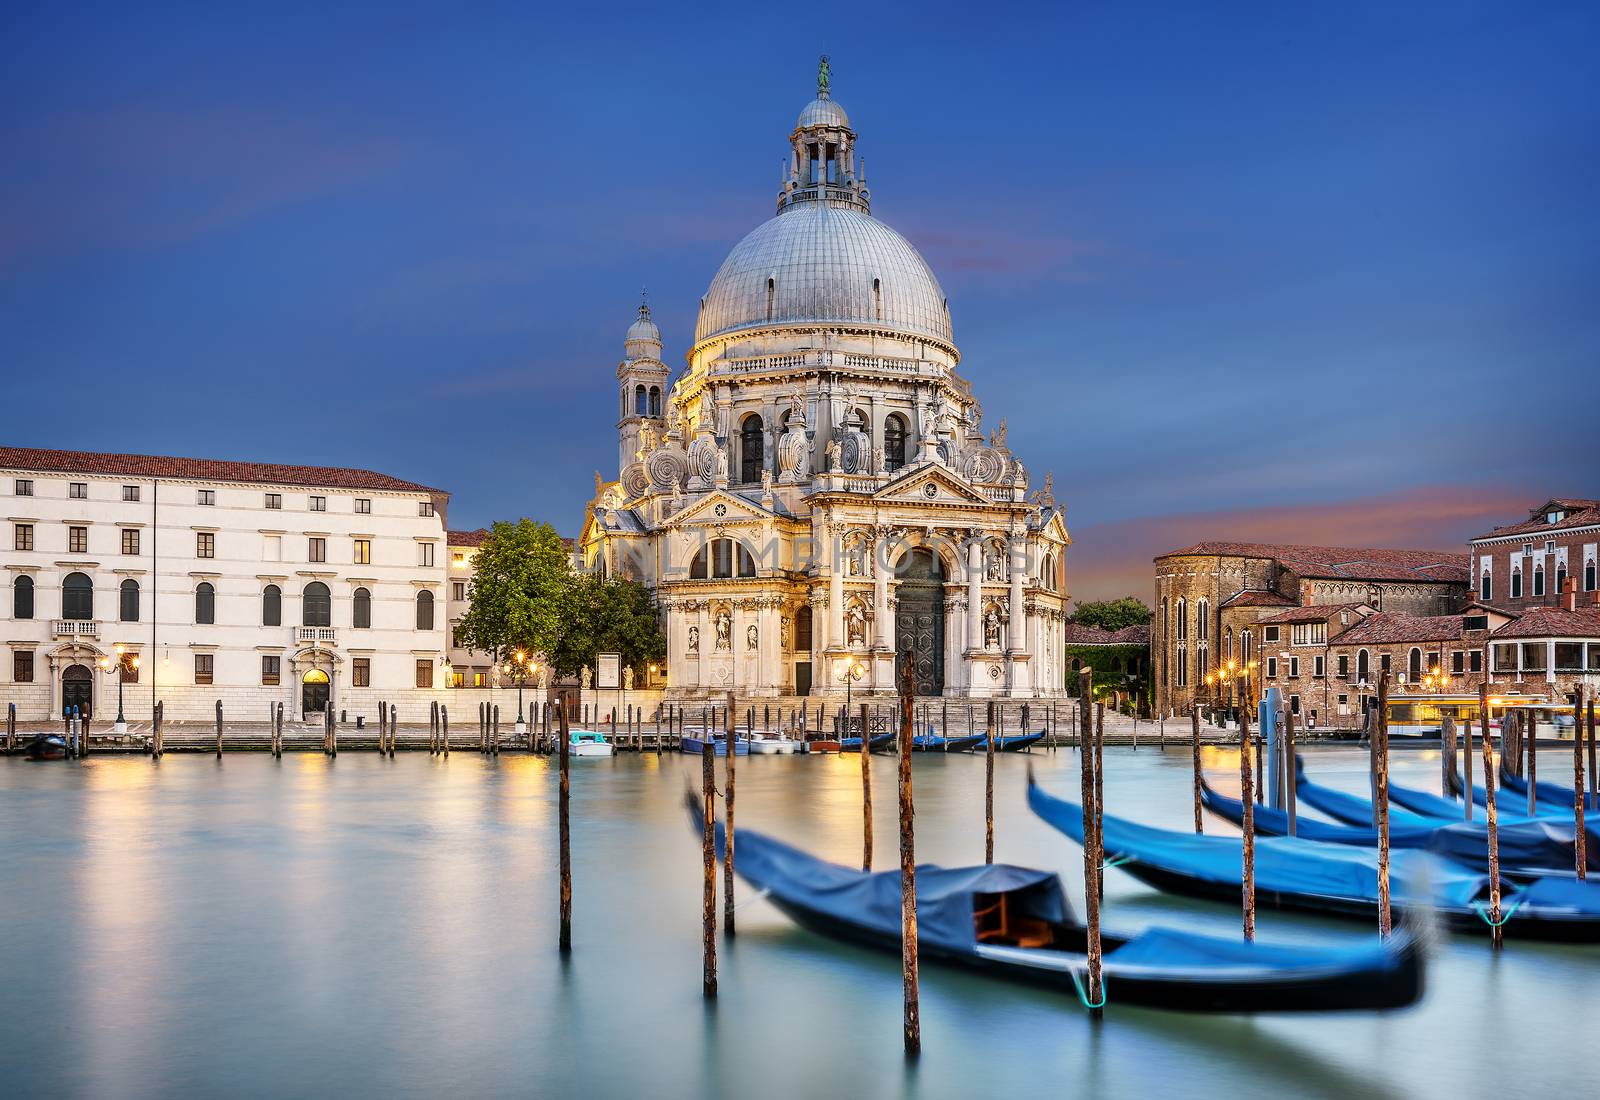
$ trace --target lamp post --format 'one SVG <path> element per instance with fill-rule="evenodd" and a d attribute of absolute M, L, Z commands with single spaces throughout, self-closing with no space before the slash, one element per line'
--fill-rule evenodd
<path fill-rule="evenodd" d="M 1222 701 L 1222 690 L 1224 682 L 1227 687 L 1227 699 L 1226 723 L 1231 724 L 1237 720 L 1237 709 L 1235 692 L 1238 681 L 1243 680 L 1248 681 L 1254 662 L 1249 662 L 1242 666 L 1231 659 L 1215 671 L 1206 675 L 1205 681 L 1208 686 L 1213 688 L 1219 707 Z"/>
<path fill-rule="evenodd" d="M 849 724 L 851 717 L 851 690 L 854 681 L 860 679 L 864 674 L 866 669 L 859 659 L 851 657 L 840 673 L 840 678 L 846 687 L 847 697 L 845 716 L 845 727 L 841 736 L 848 736 Z M 866 731 L 863 727 L 863 751 L 865 751 Z"/>
<path fill-rule="evenodd" d="M 504 666 L 505 673 L 516 677 L 518 689 L 518 710 L 515 725 L 515 733 L 519 736 L 525 735 L 526 730 L 523 700 L 523 687 L 528 676 L 537 672 L 537 662 L 529 660 L 527 654 L 522 650 L 517 650 L 514 655 L 513 662 L 507 662 Z"/>
<path fill-rule="evenodd" d="M 118 691 L 118 708 L 113 732 L 120 736 L 127 733 L 127 725 L 124 713 L 124 688 L 125 678 L 128 667 L 136 669 L 140 666 L 140 659 L 135 655 L 130 659 L 125 656 L 125 646 L 119 642 L 115 647 Z M 110 662 L 103 657 L 99 663 L 104 671 L 110 672 Z"/>

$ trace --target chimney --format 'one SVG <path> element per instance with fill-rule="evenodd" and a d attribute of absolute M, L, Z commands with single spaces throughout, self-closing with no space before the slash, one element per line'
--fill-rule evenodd
<path fill-rule="evenodd" d="M 1561 598 L 1563 610 L 1570 611 L 1576 611 L 1577 597 L 1577 578 L 1569 576 L 1565 580 Z"/>

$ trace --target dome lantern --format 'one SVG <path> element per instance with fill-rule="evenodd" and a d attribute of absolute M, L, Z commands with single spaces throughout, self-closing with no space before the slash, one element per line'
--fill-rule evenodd
<path fill-rule="evenodd" d="M 819 64 L 816 98 L 802 109 L 790 137 L 791 153 L 778 199 L 779 212 L 797 203 L 820 202 L 849 207 L 870 213 L 870 195 L 857 169 L 856 135 L 843 108 L 830 97 L 831 72 L 828 57 L 823 55 Z"/>

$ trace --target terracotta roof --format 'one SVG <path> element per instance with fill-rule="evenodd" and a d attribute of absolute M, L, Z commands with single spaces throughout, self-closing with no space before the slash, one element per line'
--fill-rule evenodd
<path fill-rule="evenodd" d="M 1457 640 L 1462 636 L 1462 615 L 1432 616 L 1408 616 L 1377 612 L 1364 618 L 1330 640 L 1330 644 L 1376 644 L 1418 642 L 1435 642 Z"/>
<path fill-rule="evenodd" d="M 1258 590 L 1245 590 L 1234 595 L 1220 605 L 1221 608 L 1236 607 L 1291 607 L 1296 605 L 1294 600 L 1274 592 Z"/>
<path fill-rule="evenodd" d="M 474 530 L 464 531 L 447 531 L 447 542 L 449 546 L 472 547 L 479 547 L 490 532 L 485 528 L 479 528 Z"/>
<path fill-rule="evenodd" d="M 441 494 L 445 491 L 363 469 L 277 464 L 0 446 L 0 468 L 23 470 L 210 481 L 220 481 Z"/>
<path fill-rule="evenodd" d="M 1071 623 L 1066 623 L 1065 628 L 1065 645 L 1133 645 L 1148 646 L 1151 635 L 1150 625 L 1139 625 L 1127 627 L 1114 631 L 1107 631 L 1097 627 Z"/>
<path fill-rule="evenodd" d="M 1581 605 L 1571 612 L 1559 607 L 1544 607 L 1528 609 L 1517 620 L 1503 625 L 1492 633 L 1492 638 L 1565 637 L 1600 638 L 1600 605 Z"/>
<path fill-rule="evenodd" d="M 1478 536 L 1471 541 L 1517 535 L 1559 531 L 1570 528 L 1600 525 L 1600 500 L 1581 498 L 1553 498 L 1531 512 L 1528 520 L 1515 524 L 1496 528 L 1486 534 Z M 1561 510 L 1567 513 L 1563 519 L 1553 524 L 1546 521 L 1546 515 L 1553 510 Z"/>
<path fill-rule="evenodd" d="M 1369 607 L 1366 603 L 1354 602 L 1329 605 L 1307 605 L 1293 608 L 1271 615 L 1259 620 L 1261 624 L 1329 622 L 1342 613 Z"/>
<path fill-rule="evenodd" d="M 1300 577 L 1438 583 L 1466 583 L 1469 579 L 1467 555 L 1440 551 L 1262 544 L 1258 543 L 1203 542 L 1161 555 L 1156 559 L 1184 556 L 1212 556 L 1275 559 Z"/>

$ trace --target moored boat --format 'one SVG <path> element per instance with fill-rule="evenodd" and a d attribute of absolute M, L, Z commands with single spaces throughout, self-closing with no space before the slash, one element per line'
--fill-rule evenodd
<path fill-rule="evenodd" d="M 58 735 L 40 733 L 19 750 L 30 761 L 65 759 L 67 755 L 67 745 L 65 739 Z"/>
<path fill-rule="evenodd" d="M 707 736 L 703 730 L 693 734 L 684 734 L 681 743 L 681 752 L 698 755 L 704 754 L 709 744 L 715 756 L 726 757 L 728 749 L 726 734 L 717 733 Z M 748 755 L 751 750 L 751 740 L 735 735 L 735 755 Z"/>
<path fill-rule="evenodd" d="M 1320 1011 L 1401 1007 L 1417 1000 L 1423 987 L 1425 962 L 1419 941 L 1402 929 L 1386 943 L 1289 947 L 1248 942 L 1155 926 L 1130 935 L 1102 932 L 1104 997 L 1113 1004 L 1202 1012 Z M 951 869 L 925 863 L 916 868 L 918 946 L 922 959 L 959 965 L 1009 979 L 1045 986 L 1087 1000 L 1086 929 L 1073 913 L 1056 874 L 1003 863 Z M 740 830 L 735 871 L 796 923 L 819 935 L 901 953 L 901 878 L 899 870 L 869 872 L 830 863 L 752 829 Z M 702 806 L 692 790 L 684 800 L 696 835 L 703 829 Z M 721 851 L 725 834 L 718 823 L 715 842 Z"/>
<path fill-rule="evenodd" d="M 995 751 L 1000 752 L 1014 752 L 1027 750 L 1042 740 L 1046 731 L 1042 729 L 1037 732 L 1002 736 L 997 736 L 995 740 Z"/>
<path fill-rule="evenodd" d="M 611 757 L 614 753 L 614 746 L 599 732 L 572 728 L 569 732 L 569 755 L 576 757 Z"/>
<path fill-rule="evenodd" d="M 765 755 L 794 754 L 798 749 L 798 742 L 781 732 L 757 730 L 750 733 L 748 738 L 750 754 Z"/>
<path fill-rule="evenodd" d="M 915 735 L 913 739 L 913 751 L 938 752 L 968 752 L 982 745 L 985 739 L 985 734 L 973 734 L 956 737 L 948 737 L 936 734 L 931 725 L 927 733 Z"/>
<path fill-rule="evenodd" d="M 874 735 L 869 739 L 868 745 L 871 752 L 881 752 L 888 751 L 895 741 L 896 736 L 893 732 Z M 862 738 L 858 736 L 850 736 L 839 739 L 840 751 L 847 752 L 861 752 Z"/>

